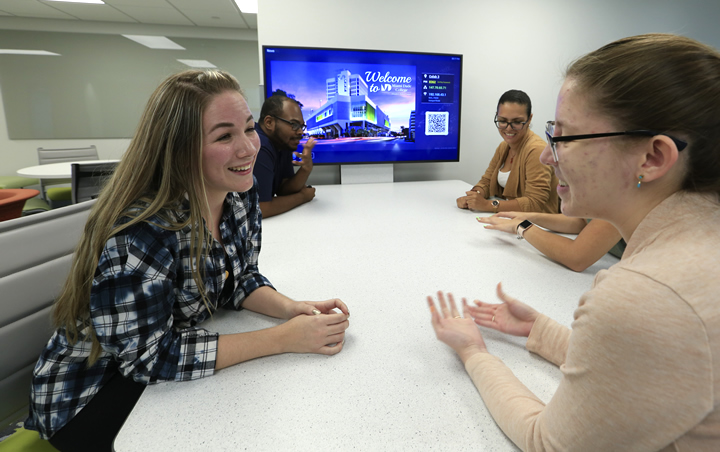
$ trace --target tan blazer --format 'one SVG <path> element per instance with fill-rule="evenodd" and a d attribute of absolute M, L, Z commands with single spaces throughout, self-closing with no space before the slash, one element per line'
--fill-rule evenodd
<path fill-rule="evenodd" d="M 506 158 L 510 149 L 509 145 L 503 141 L 498 147 L 483 177 L 475 186 L 483 188 L 488 197 L 499 197 L 509 200 L 516 199 L 520 205 L 522 211 L 533 212 L 559 213 L 559 199 L 557 193 L 558 180 L 552 167 L 540 163 L 540 156 L 547 143 L 530 129 L 524 139 L 519 145 L 511 167 L 511 171 L 505 188 L 503 189 L 497 182 L 498 173 Z"/>

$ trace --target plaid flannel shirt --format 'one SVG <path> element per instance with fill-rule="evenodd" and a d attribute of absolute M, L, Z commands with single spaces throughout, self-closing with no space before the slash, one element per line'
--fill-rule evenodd
<path fill-rule="evenodd" d="M 91 291 L 90 302 L 91 321 L 103 350 L 99 359 L 89 368 L 87 362 L 91 349 L 90 342 L 82 340 L 70 345 L 63 328 L 59 328 L 52 336 L 35 367 L 31 390 L 30 411 L 25 427 L 39 431 L 41 436 L 47 439 L 65 425 L 84 407 L 115 372 L 146 384 L 169 380 L 182 381 L 213 375 L 216 359 L 218 335 L 195 326 L 210 316 L 192 276 L 192 269 L 189 226 L 177 231 L 166 229 L 168 222 L 157 216 L 122 231 L 107 242 L 100 256 Z M 223 306 L 240 310 L 245 298 L 258 287 L 272 285 L 258 271 L 257 265 L 261 239 L 261 224 L 257 192 L 254 186 L 248 193 L 228 193 L 220 226 L 223 246 L 215 240 L 205 262 L 204 283 L 212 310 Z M 231 263 L 230 275 L 234 290 L 223 295 L 227 263 Z M 181 221 L 188 216 L 183 211 L 170 212 Z M 82 338 L 89 332 L 80 332 Z"/>

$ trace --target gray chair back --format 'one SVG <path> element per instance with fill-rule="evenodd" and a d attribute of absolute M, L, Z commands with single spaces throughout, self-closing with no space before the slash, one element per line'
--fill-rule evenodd
<path fill-rule="evenodd" d="M 58 294 L 70 270 L 71 259 L 90 210 L 96 201 L 90 201 L 38 214 L 6 221 L 0 224 L 0 247 L 2 254 L 0 261 L 0 419 L 3 426 L 16 419 L 24 413 L 28 406 L 32 372 L 37 360 L 53 331 L 50 317 L 51 305 Z"/>
<path fill-rule="evenodd" d="M 88 147 L 76 148 L 53 149 L 38 147 L 37 149 L 39 165 L 57 163 L 91 160 L 98 160 L 99 158 L 96 147 L 92 145 Z M 46 180 L 40 179 L 40 191 L 43 198 L 47 200 L 46 193 L 46 185 L 63 184 L 70 182 L 64 179 L 58 180 Z"/>
<path fill-rule="evenodd" d="M 75 163 L 71 164 L 72 180 L 71 178 L 72 200 L 73 204 L 90 200 L 95 199 L 106 182 L 113 173 L 118 163 L 119 162 L 107 162 L 105 163 Z"/>
<path fill-rule="evenodd" d="M 99 159 L 96 147 L 94 145 L 82 148 L 65 148 L 61 149 L 37 148 L 38 156 L 38 160 L 40 165 L 55 163 L 59 163 L 76 161 L 95 160 Z"/>

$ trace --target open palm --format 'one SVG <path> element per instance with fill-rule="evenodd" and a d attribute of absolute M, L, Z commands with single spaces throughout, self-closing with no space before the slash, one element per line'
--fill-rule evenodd
<path fill-rule="evenodd" d="M 468 311 L 473 318 L 476 324 L 485 327 L 494 329 L 511 335 L 528 337 L 533 325 L 539 314 L 536 310 L 514 298 L 510 297 L 503 292 L 501 283 L 497 284 L 497 295 L 503 302 L 498 304 L 496 303 L 487 303 L 477 300 L 474 301 L 476 306 L 469 306 Z"/>

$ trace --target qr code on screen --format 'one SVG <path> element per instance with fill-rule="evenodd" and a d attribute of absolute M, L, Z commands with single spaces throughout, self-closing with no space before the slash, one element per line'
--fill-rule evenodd
<path fill-rule="evenodd" d="M 449 112 L 426 111 L 425 131 L 425 135 L 448 135 Z"/>

